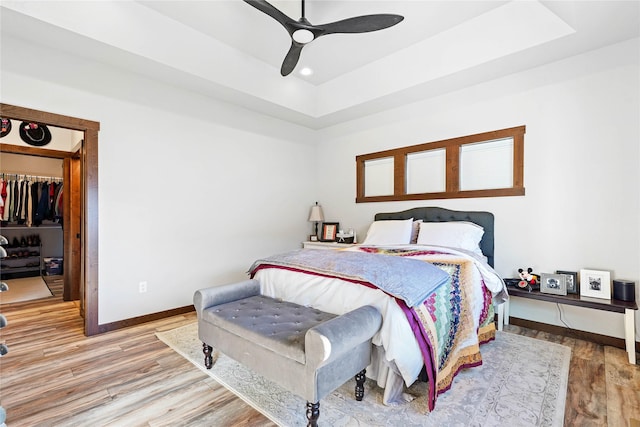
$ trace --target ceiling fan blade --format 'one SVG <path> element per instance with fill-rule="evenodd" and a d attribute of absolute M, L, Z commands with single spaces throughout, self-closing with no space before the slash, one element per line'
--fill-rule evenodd
<path fill-rule="evenodd" d="M 295 21 L 285 14 L 266 1 L 264 0 L 242 0 L 255 8 L 268 15 L 276 20 L 288 30 L 287 25 Z"/>
<path fill-rule="evenodd" d="M 281 75 L 286 76 L 292 72 L 297 64 L 304 44 L 297 43 L 296 41 L 292 40 L 292 44 L 285 58 L 281 67 Z"/>
<path fill-rule="evenodd" d="M 401 22 L 404 18 L 404 16 L 392 14 L 377 14 L 373 15 L 367 15 L 350 18 L 326 24 L 316 26 L 317 28 L 323 30 L 322 35 L 337 33 L 360 33 L 376 31 L 391 27 Z"/>

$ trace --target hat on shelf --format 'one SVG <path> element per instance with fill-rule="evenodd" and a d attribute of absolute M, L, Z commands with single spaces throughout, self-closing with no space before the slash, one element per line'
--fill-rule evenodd
<path fill-rule="evenodd" d="M 42 146 L 46 145 L 51 142 L 51 134 L 49 130 L 46 125 L 38 123 L 32 122 L 22 122 L 19 131 L 21 139 L 26 143 L 30 145 L 37 146 Z"/>
<path fill-rule="evenodd" d="M 0 138 L 1 138 L 7 135 L 11 132 L 12 124 L 10 119 L 4 118 L 0 118 L 1 124 Z"/>

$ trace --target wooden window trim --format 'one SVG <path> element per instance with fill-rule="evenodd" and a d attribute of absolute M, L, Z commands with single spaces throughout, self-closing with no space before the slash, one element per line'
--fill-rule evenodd
<path fill-rule="evenodd" d="M 387 150 L 356 156 L 356 203 L 438 199 L 461 198 L 519 196 L 525 195 L 524 180 L 524 136 L 526 129 L 525 125 L 515 127 L 415 145 Z M 460 148 L 464 145 L 490 141 L 504 138 L 513 138 L 513 186 L 508 188 L 463 191 L 459 190 L 460 180 Z M 442 192 L 411 194 L 406 194 L 406 158 L 410 154 L 438 149 L 446 149 L 446 191 Z M 365 196 L 365 162 L 388 157 L 392 157 L 394 161 L 394 195 Z"/>

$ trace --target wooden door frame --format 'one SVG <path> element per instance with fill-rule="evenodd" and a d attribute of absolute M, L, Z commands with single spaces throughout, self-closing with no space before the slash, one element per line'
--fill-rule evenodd
<path fill-rule="evenodd" d="M 98 133 L 101 123 L 93 121 L 6 104 L 0 102 L 0 117 L 24 121 L 42 123 L 48 125 L 84 132 L 84 140 L 81 150 L 81 178 L 83 182 L 81 193 L 83 208 L 81 212 L 81 232 L 82 242 L 81 261 L 83 265 L 84 279 L 82 284 L 84 299 L 84 332 L 87 337 L 99 333 L 98 314 L 98 214 Z M 26 147 L 8 144 L 0 144 L 0 152 L 14 153 L 66 159 L 75 153 L 56 150 Z"/>
<path fill-rule="evenodd" d="M 82 186 L 80 148 L 73 150 L 73 157 L 68 157 L 63 160 L 63 180 L 66 187 L 65 196 L 63 200 L 64 211 L 63 218 L 64 258 L 64 284 L 63 301 L 81 300 L 80 315 L 84 318 L 84 290 L 80 286 L 82 279 L 82 256 L 81 233 L 82 203 L 81 196 Z"/>

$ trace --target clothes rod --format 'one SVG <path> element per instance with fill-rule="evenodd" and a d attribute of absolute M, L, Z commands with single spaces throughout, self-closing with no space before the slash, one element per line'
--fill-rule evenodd
<path fill-rule="evenodd" d="M 41 176 L 26 174 L 6 173 L 2 172 L 4 173 L 0 173 L 0 178 L 7 180 L 13 179 L 16 180 L 22 179 L 24 180 L 40 182 L 47 181 L 63 181 L 63 177 L 45 176 Z"/>

